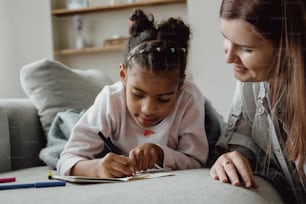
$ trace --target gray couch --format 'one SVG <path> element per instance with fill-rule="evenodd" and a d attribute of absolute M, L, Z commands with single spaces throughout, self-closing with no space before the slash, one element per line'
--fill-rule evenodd
<path fill-rule="evenodd" d="M 125 183 L 91 184 L 73 184 L 69 183 L 64 187 L 36 188 L 9 190 L 0 191 L 0 203 L 71 203 L 75 204 L 80 203 L 157 203 L 176 203 L 246 203 L 250 204 L 254 203 L 282 203 L 280 196 L 269 183 L 260 178 L 256 178 L 260 187 L 257 189 L 246 189 L 242 187 L 234 187 L 228 184 L 223 184 L 218 181 L 213 180 L 209 175 L 209 168 L 188 170 L 174 171 L 174 176 L 153 179 L 133 181 Z M 39 182 L 48 180 L 46 172 L 51 171 L 56 175 L 56 171 L 47 166 L 40 160 L 39 155 L 40 151 L 48 145 L 48 138 L 45 133 L 50 126 L 46 125 L 46 120 L 42 121 L 42 118 L 46 118 L 46 112 L 50 115 L 50 111 L 45 110 L 51 105 L 44 97 L 39 100 L 35 99 L 39 95 L 37 90 L 32 89 L 33 93 L 31 93 L 25 83 L 28 77 L 23 76 L 24 72 L 21 77 L 22 85 L 29 98 L 25 99 L 0 99 L 0 124 L 1 128 L 0 137 L 0 178 L 5 177 L 16 177 L 16 183 L 20 183 Z M 53 62 L 44 60 L 31 66 L 38 67 L 54 65 Z M 41 89 L 42 85 L 33 87 Z M 63 106 L 63 110 L 67 108 Z"/>

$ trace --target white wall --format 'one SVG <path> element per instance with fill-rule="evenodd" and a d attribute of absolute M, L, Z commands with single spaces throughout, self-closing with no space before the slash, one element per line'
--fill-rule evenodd
<path fill-rule="evenodd" d="M 191 26 L 193 34 L 188 65 L 191 69 L 191 73 L 195 82 L 200 88 L 202 92 L 208 99 L 212 101 L 217 110 L 222 114 L 225 119 L 227 119 L 236 83 L 232 71 L 231 66 L 225 63 L 225 56 L 223 52 L 223 40 L 220 29 L 219 8 L 222 0 L 188 0 L 188 21 Z"/>
<path fill-rule="evenodd" d="M 45 0 L 0 0 L 0 23 L 1 27 L 0 32 L 0 98 L 11 98 L 26 97 L 21 87 L 19 77 L 19 72 L 21 67 L 26 64 L 42 58 L 52 58 L 51 26 L 49 1 Z"/>
<path fill-rule="evenodd" d="M 133 12 L 134 8 L 121 9 L 123 10 L 96 13 L 83 15 L 84 25 L 83 32 L 86 42 L 89 47 L 103 46 L 104 39 L 110 38 L 115 35 L 120 36 L 128 36 L 128 19 Z M 103 70 L 114 81 L 119 80 L 119 65 L 123 60 L 122 51 L 114 51 L 112 52 L 102 52 L 86 54 L 71 55 L 56 57 L 56 59 L 71 67 L 82 69 L 94 68 Z M 72 16 L 66 17 L 53 17 L 53 32 L 55 33 L 54 44 L 55 49 L 59 49 L 75 48 L 75 31 L 72 25 Z M 152 13 L 156 21 L 159 22 L 170 17 L 180 17 L 184 20 L 187 20 L 187 10 L 185 4 L 173 4 L 169 5 L 142 7 L 146 13 Z M 60 32 L 60 36 L 55 34 Z"/>
<path fill-rule="evenodd" d="M 51 21 L 49 0 L 28 0 L 24 1 L 16 0 L 0 0 L 0 23 L 1 27 L 0 32 L 0 98 L 25 97 L 20 85 L 19 74 L 20 68 L 26 64 L 42 58 L 53 58 L 52 49 L 53 51 L 52 38 Z M 189 58 L 189 68 L 194 80 L 199 86 L 204 95 L 211 100 L 219 112 L 226 118 L 228 114 L 235 85 L 235 80 L 233 76 L 231 66 L 225 63 L 222 45 L 222 37 L 220 31 L 220 22 L 218 14 L 221 0 L 188 0 L 187 7 L 187 18 L 188 22 L 191 26 L 193 33 Z M 109 67 L 108 73 L 115 78 L 117 75 L 117 62 L 108 59 L 109 63 L 101 62 L 101 68 Z M 87 61 L 80 62 L 80 67 L 97 68 L 93 63 L 90 56 Z M 153 9 L 151 13 L 156 14 L 157 19 L 164 18 L 160 13 Z M 104 56 L 107 58 L 112 55 L 117 55 L 119 60 L 121 54 L 117 52 Z M 186 19 L 186 12 L 182 10 L 181 15 Z M 120 12 L 127 17 L 128 11 Z M 167 14 L 171 15 L 170 9 Z M 114 26 L 121 26 L 117 24 Z"/>

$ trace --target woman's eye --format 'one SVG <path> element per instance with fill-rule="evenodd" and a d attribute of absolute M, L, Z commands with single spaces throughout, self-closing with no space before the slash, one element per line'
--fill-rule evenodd
<path fill-rule="evenodd" d="M 246 52 L 250 53 L 254 51 L 253 50 L 249 48 L 243 47 L 242 49 Z"/>

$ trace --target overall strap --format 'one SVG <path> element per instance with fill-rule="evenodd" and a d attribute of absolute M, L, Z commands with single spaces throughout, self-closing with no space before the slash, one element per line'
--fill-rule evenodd
<path fill-rule="evenodd" d="M 237 123 L 241 116 L 242 110 L 241 91 L 240 82 L 237 82 L 236 87 L 235 93 L 233 98 L 231 110 L 228 120 L 227 126 L 226 127 L 225 134 L 220 137 L 216 145 L 224 149 L 229 150 L 228 145 L 235 128 L 236 123 Z"/>
<path fill-rule="evenodd" d="M 229 118 L 228 117 L 228 122 L 225 133 L 219 140 L 217 144 L 220 147 L 227 150 L 231 150 L 229 145 L 237 145 L 244 148 L 245 150 L 244 154 L 250 151 L 254 153 L 255 155 L 258 151 L 258 147 L 257 147 L 252 139 L 251 135 L 245 135 L 241 134 L 237 131 L 236 133 L 238 125 L 240 119 L 241 121 L 244 106 L 243 102 L 243 97 L 245 97 L 243 92 L 244 88 L 248 91 L 252 91 L 252 84 L 247 84 L 246 88 L 244 83 L 243 83 L 238 81 L 237 84 L 235 93 L 233 99 L 233 101 Z"/>
<path fill-rule="evenodd" d="M 229 119 L 228 127 L 229 129 L 233 128 L 241 116 L 242 112 L 243 106 L 241 98 L 242 93 L 241 86 L 241 84 L 239 87 L 239 84 L 240 82 L 237 83 L 236 91 L 233 98 L 233 104 L 231 112 Z"/>

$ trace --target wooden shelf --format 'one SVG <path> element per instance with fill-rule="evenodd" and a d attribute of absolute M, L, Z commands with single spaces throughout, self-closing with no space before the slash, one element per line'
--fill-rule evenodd
<path fill-rule="evenodd" d="M 116 51 L 120 51 L 122 49 L 122 45 L 116 45 L 116 46 L 98 47 L 91 47 L 80 49 L 66 49 L 55 51 L 54 50 L 54 55 L 57 56 L 74 55 L 81 54 L 94 53 L 103 52 Z"/>
<path fill-rule="evenodd" d="M 187 0 L 147 0 L 142 2 L 128 3 L 123 4 L 107 5 L 103 6 L 89 7 L 81 9 L 75 9 L 71 10 L 67 9 L 56 9 L 52 10 L 52 15 L 60 17 L 61 16 L 67 16 L 79 14 L 85 14 L 99 12 L 105 11 L 118 10 L 128 8 L 140 7 L 145 6 L 162 5 L 169 4 L 186 3 Z"/>

